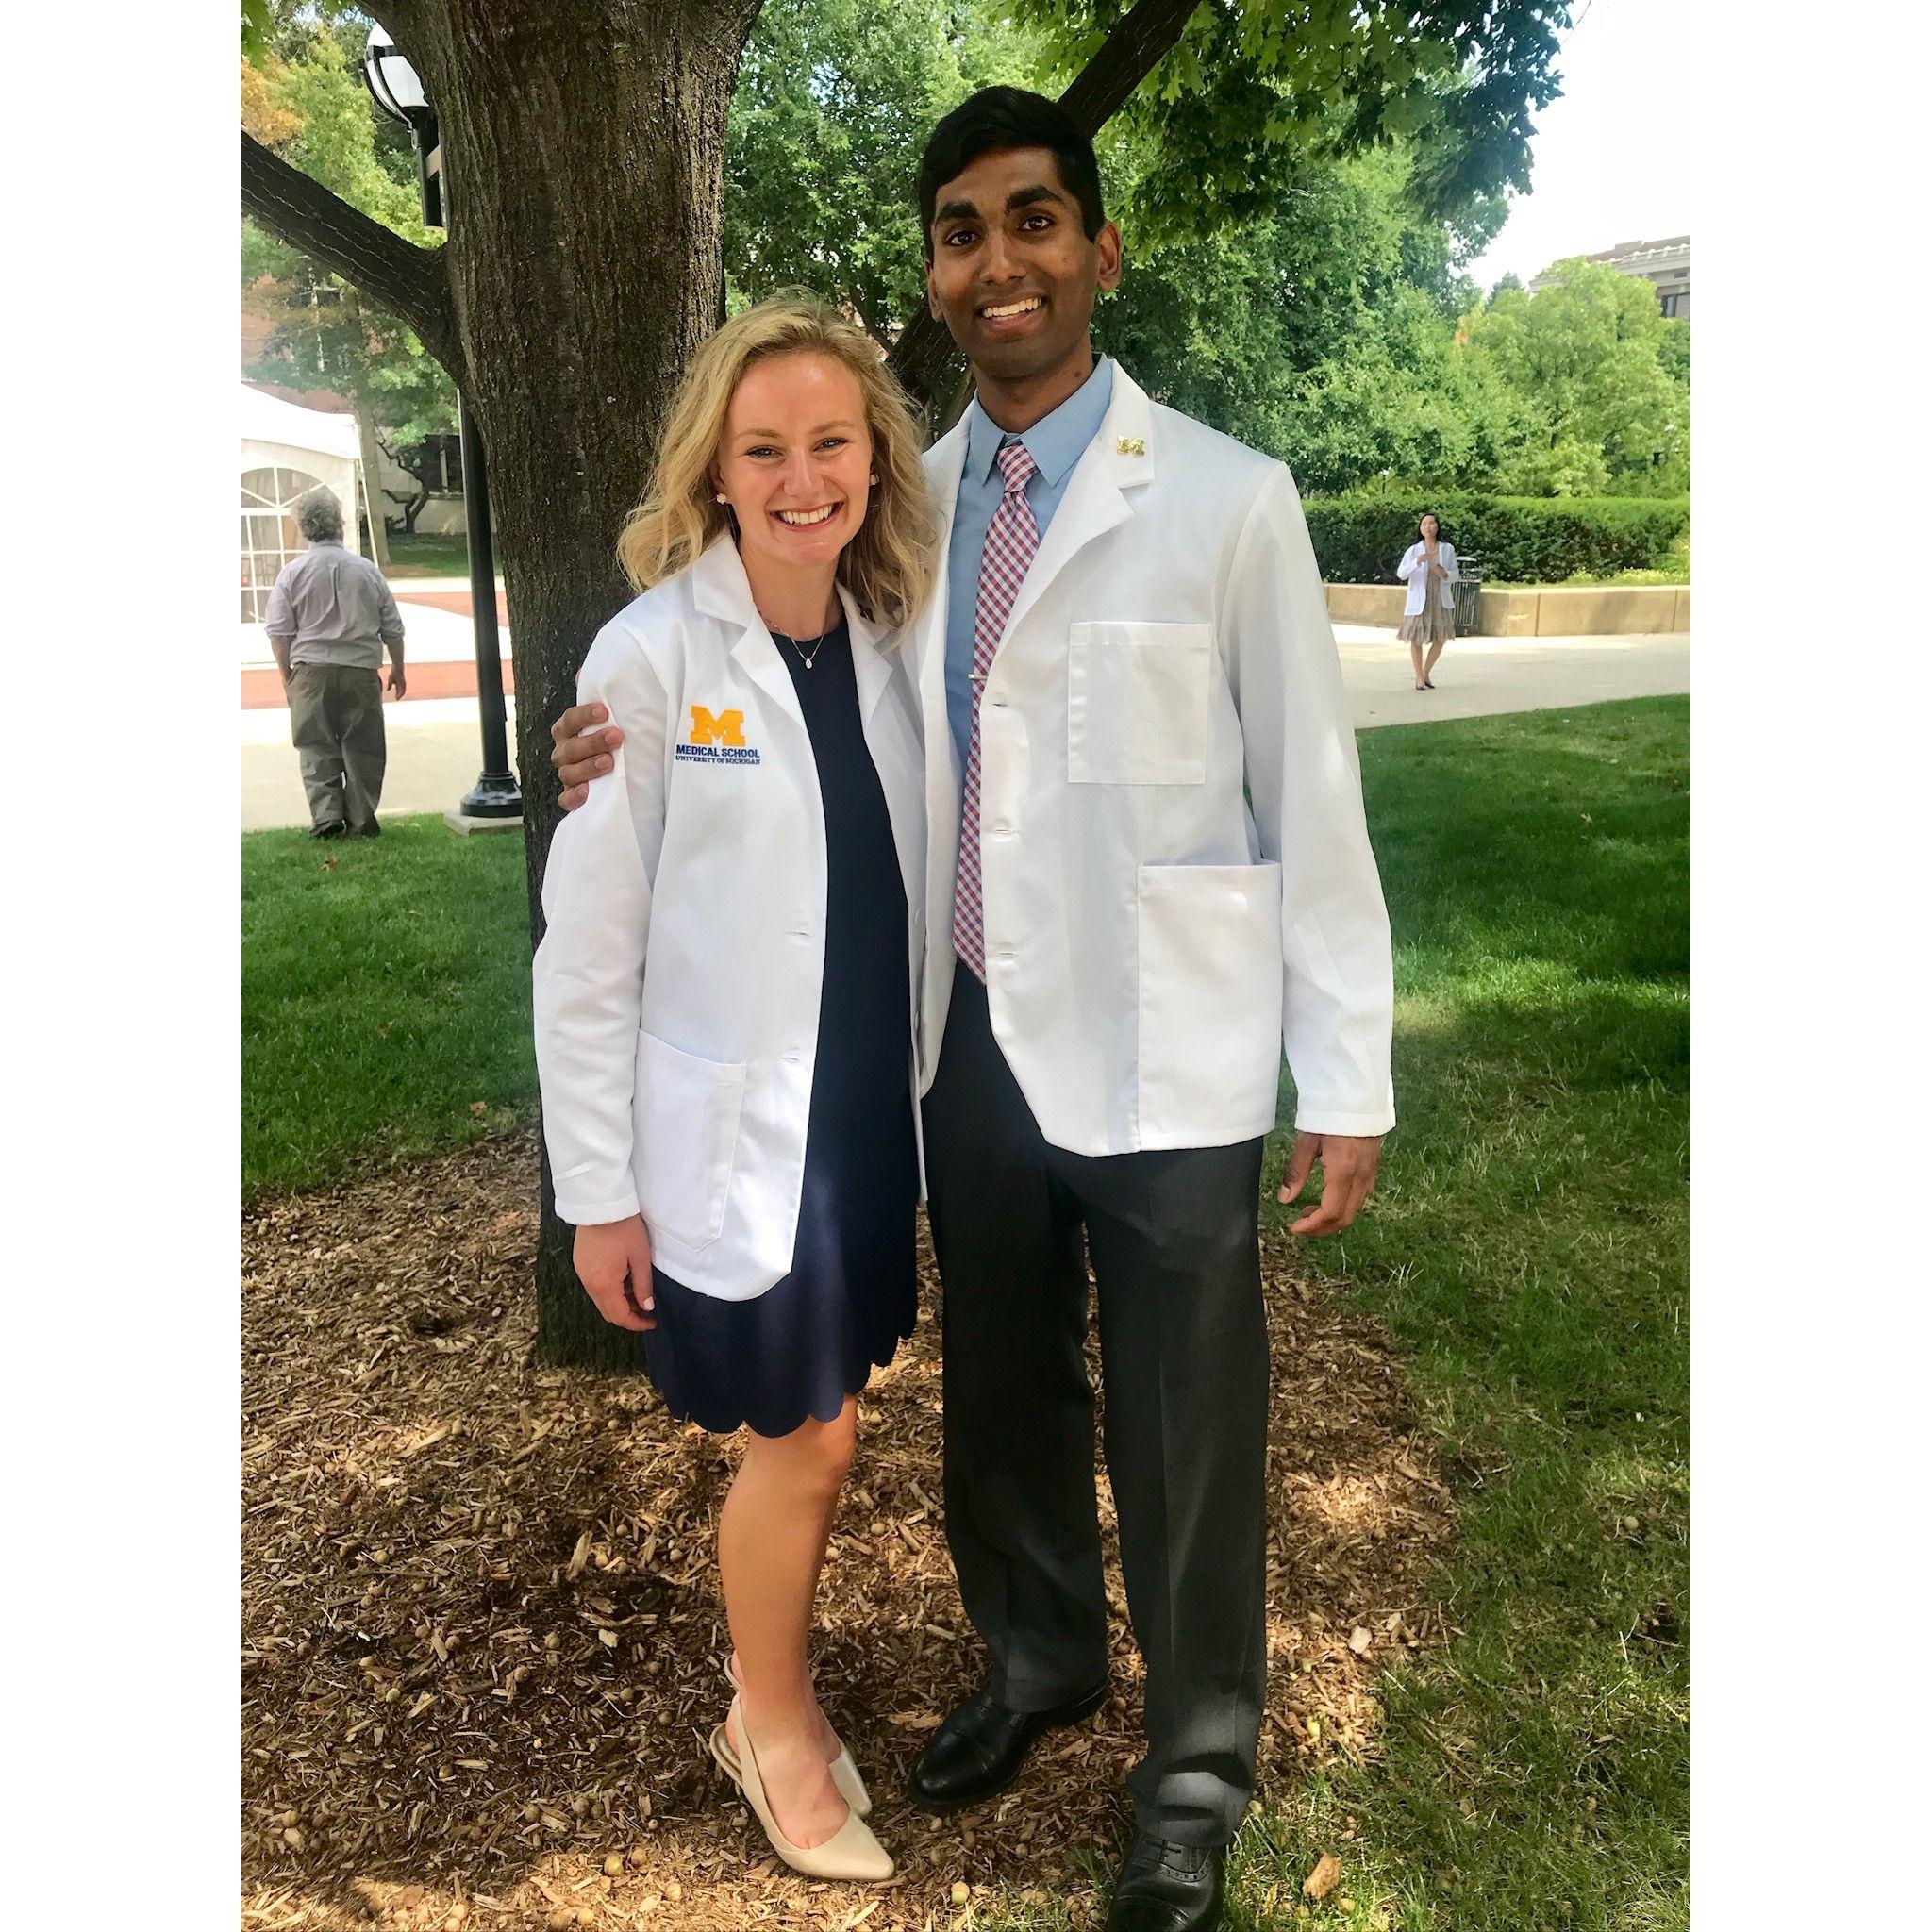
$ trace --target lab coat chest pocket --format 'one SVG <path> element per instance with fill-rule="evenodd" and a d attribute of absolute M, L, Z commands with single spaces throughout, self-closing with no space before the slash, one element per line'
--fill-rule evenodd
<path fill-rule="evenodd" d="M 709 1246 L 722 1232 L 734 1166 L 746 1075 L 746 1065 L 708 1061 L 682 1051 L 641 1029 L 637 1053 L 634 1109 L 637 1180 L 641 1214 L 654 1238 L 661 1232 L 691 1249 Z"/>
<path fill-rule="evenodd" d="M 1280 867 L 1264 865 L 1142 865 L 1138 882 L 1139 1124 L 1150 1145 L 1213 1144 L 1230 1120 L 1249 1121 L 1259 1133 L 1274 1117 L 1280 1069 L 1283 983 Z"/>
<path fill-rule="evenodd" d="M 1070 625 L 1068 654 L 1068 778 L 1073 783 L 1200 784 L 1206 782 L 1210 678 L 1213 660 L 1212 626 L 1203 623 L 1082 622 Z"/>

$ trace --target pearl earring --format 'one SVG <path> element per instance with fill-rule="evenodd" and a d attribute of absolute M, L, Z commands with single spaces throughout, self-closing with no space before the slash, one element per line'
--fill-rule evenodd
<path fill-rule="evenodd" d="M 722 492 L 717 492 L 715 498 L 716 502 L 722 505 L 728 502 L 727 496 Z"/>
<path fill-rule="evenodd" d="M 870 486 L 875 487 L 879 484 L 879 477 L 875 475 L 872 475 L 869 479 Z"/>

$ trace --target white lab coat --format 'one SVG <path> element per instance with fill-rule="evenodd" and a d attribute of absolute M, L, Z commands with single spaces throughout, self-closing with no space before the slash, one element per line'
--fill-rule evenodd
<path fill-rule="evenodd" d="M 1397 567 L 1396 575 L 1407 584 L 1404 616 L 1417 615 L 1423 611 L 1429 575 L 1423 566 L 1425 551 L 1425 545 L 1419 540 L 1405 554 Z M 1439 581 L 1441 606 L 1454 610 L 1453 585 L 1459 580 L 1454 545 L 1439 539 L 1436 558 L 1446 574 Z"/>
<path fill-rule="evenodd" d="M 1312 1130 L 1372 1136 L 1393 1124 L 1390 1052 L 1392 994 L 1390 929 L 1363 817 L 1356 743 L 1322 586 L 1294 484 L 1286 467 L 1150 399 L 1117 367 L 1107 419 L 1076 467 L 1014 603 L 981 697 L 981 860 L 990 1015 L 995 1035 L 1048 1142 L 1083 1155 L 1235 1143 L 1274 1126 L 1283 1044 L 1298 1089 L 1297 1124 Z M 936 444 L 925 460 L 941 516 L 940 585 L 908 643 L 919 675 L 927 757 L 929 943 L 922 1006 L 922 1082 L 933 1077 L 956 966 L 950 937 L 962 780 L 944 706 L 945 546 L 964 458 L 963 424 Z"/>
<path fill-rule="evenodd" d="M 579 701 L 602 700 L 625 736 L 612 773 L 557 830 L 541 891 L 547 929 L 534 964 L 534 1021 L 546 1139 L 559 1216 L 577 1224 L 643 1215 L 658 1267 L 694 1290 L 730 1301 L 756 1297 L 790 1272 L 796 1232 L 823 979 L 827 877 L 824 810 L 811 745 L 787 667 L 757 610 L 736 545 L 721 536 L 688 571 L 639 596 L 599 631 L 579 674 Z M 883 788 L 910 913 L 907 985 L 912 1017 L 924 948 L 924 824 L 917 705 L 908 664 L 842 590 L 865 737 Z M 916 1111 L 911 1063 L 905 1104 Z"/>

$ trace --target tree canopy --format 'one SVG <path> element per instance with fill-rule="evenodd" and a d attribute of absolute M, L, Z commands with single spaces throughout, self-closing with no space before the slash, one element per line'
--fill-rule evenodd
<path fill-rule="evenodd" d="M 1332 491 L 1374 483 L 1458 485 L 1532 493 L 1683 488 L 1688 473 L 1688 325 L 1666 322 L 1644 285 L 1586 262 L 1534 298 L 1506 275 L 1486 305 L 1457 267 L 1501 226 L 1501 188 L 1526 180 L 1526 104 L 1553 92 L 1546 63 L 1503 127 L 1483 125 L 1488 70 L 1529 53 L 1542 59 L 1566 9 L 1524 3 L 1498 9 L 1490 40 L 1470 39 L 1471 6 L 1424 8 L 1408 33 L 1391 8 L 1202 7 L 1144 85 L 1098 135 L 1110 211 L 1126 234 L 1127 278 L 1099 313 L 1098 337 L 1164 400 L 1289 461 L 1305 489 Z M 926 131 L 958 98 L 994 80 L 1062 88 L 1124 8 L 1036 0 L 765 0 L 740 65 L 729 118 L 723 226 L 728 305 L 797 285 L 824 293 L 888 343 L 924 298 L 912 175 Z M 368 26 L 352 8 L 275 0 L 243 73 L 243 124 L 258 140 L 394 232 L 424 245 L 408 143 L 374 108 L 357 72 Z M 298 251 L 247 224 L 242 277 L 260 339 L 251 375 L 345 393 L 405 444 L 454 425 L 453 385 L 412 331 L 356 299 L 295 301 L 315 278 Z M 1176 163 L 1212 137 L 1214 165 L 1193 175 Z"/>
<path fill-rule="evenodd" d="M 255 380 L 341 394 L 404 446 L 456 426 L 454 384 L 412 331 L 341 278 L 318 272 L 306 253 L 244 219 L 242 237 L 243 311 L 252 323 L 243 372 Z M 333 21 L 285 5 L 279 15 L 270 14 L 242 72 L 242 125 L 258 141 L 361 211 L 417 245 L 434 245 L 420 218 L 413 157 L 406 142 L 376 111 L 358 73 L 368 23 L 344 8 Z"/>
<path fill-rule="evenodd" d="M 1675 492 L 1687 488 L 1690 458 L 1689 322 L 1663 316 L 1652 284 L 1578 257 L 1554 264 L 1541 291 L 1503 289 L 1465 322 L 1466 359 L 1507 394 L 1517 411 L 1508 488 L 1522 493 Z"/>
<path fill-rule="evenodd" d="M 1568 0 L 1210 0 L 1191 12 L 1179 40 L 1115 119 L 1122 131 L 1158 143 L 1164 165 L 1144 182 L 1138 213 L 1150 237 L 1209 231 L 1226 220 L 1269 212 L 1283 164 L 1363 152 L 1392 141 L 1409 143 L 1419 206 L 1453 223 L 1488 220 L 1506 188 L 1528 188 L 1531 116 L 1558 94 L 1555 58 L 1574 8 Z M 1063 58 L 1084 57 L 1128 9 L 1124 0 L 1015 0 L 1019 16 L 1046 29 L 1049 46 Z"/>
<path fill-rule="evenodd" d="M 1520 178 L 1524 147 L 1513 139 L 1487 146 L 1484 169 L 1445 167 L 1440 150 L 1472 139 L 1447 113 L 1460 78 L 1415 53 L 1423 136 L 1370 140 L 1343 108 L 1297 106 L 1296 142 L 1255 143 L 1248 172 L 1224 175 L 1222 197 L 1174 198 L 1174 142 L 1186 138 L 1187 97 L 1229 49 L 1202 28 L 1203 9 L 1177 49 L 1098 137 L 1108 210 L 1125 233 L 1126 279 L 1101 309 L 1096 333 L 1160 398 L 1289 461 L 1305 487 L 1326 491 L 1380 481 L 1536 489 L 1566 487 L 1569 469 L 1521 457 L 1543 431 L 1546 398 L 1516 394 L 1518 374 L 1457 341 L 1457 322 L 1479 299 L 1455 264 L 1488 243 L 1505 217 L 1497 184 Z M 922 249 L 911 195 L 918 151 L 935 119 L 973 88 L 1001 79 L 1055 89 L 1076 69 L 1083 46 L 1068 8 L 908 0 L 889 10 L 863 0 L 766 0 L 741 65 L 730 122 L 724 226 L 728 295 L 734 307 L 787 286 L 807 286 L 847 308 L 884 341 L 923 299 Z M 1308 85 L 1295 67 L 1266 83 L 1299 103 Z M 1353 44 L 1354 27 L 1324 58 Z"/>

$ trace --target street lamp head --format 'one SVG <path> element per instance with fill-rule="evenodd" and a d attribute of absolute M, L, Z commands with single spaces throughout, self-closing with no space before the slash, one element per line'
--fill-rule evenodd
<path fill-rule="evenodd" d="M 415 129 L 431 110 L 420 79 L 410 63 L 391 41 L 385 29 L 373 26 L 368 42 L 364 65 L 364 76 L 376 102 L 387 113 Z"/>
<path fill-rule="evenodd" d="M 385 28 L 374 25 L 368 41 L 362 74 L 373 97 L 382 110 L 409 128 L 417 159 L 422 218 L 425 227 L 443 227 L 444 218 L 441 174 L 441 155 L 437 117 L 413 66 L 393 43 Z"/>

